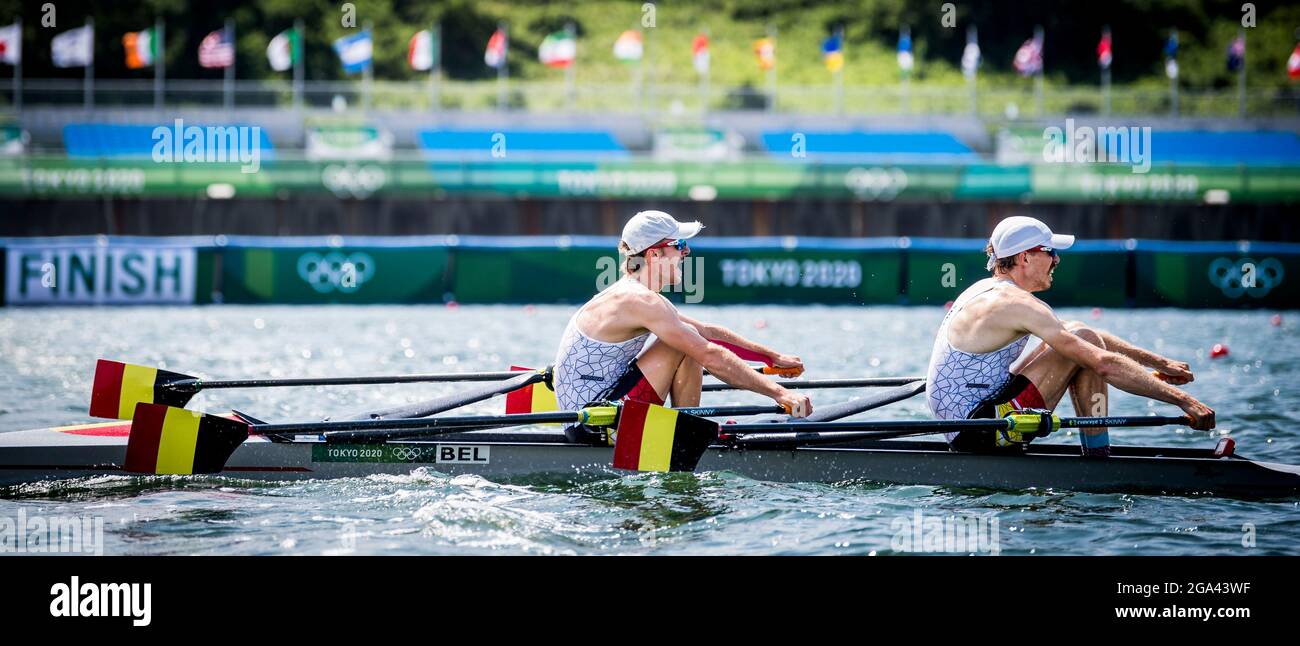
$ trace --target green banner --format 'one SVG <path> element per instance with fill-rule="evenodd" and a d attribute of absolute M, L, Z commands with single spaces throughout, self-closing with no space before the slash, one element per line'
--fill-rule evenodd
<path fill-rule="evenodd" d="M 808 162 L 796 159 L 699 162 L 624 160 L 583 163 L 503 160 L 464 162 L 353 160 L 349 161 L 263 160 L 255 170 L 233 163 L 154 163 L 148 160 L 73 160 L 43 157 L 0 158 L 0 197 L 58 197 L 100 195 L 153 197 L 204 196 L 219 198 L 266 197 L 288 194 L 324 194 L 359 199 L 375 196 L 464 194 L 496 197 L 653 198 L 704 200 L 817 198 L 871 201 L 957 199 L 1071 202 L 1126 201 L 1237 202 L 1288 202 L 1300 200 L 1300 174 L 1289 168 L 1158 166 L 1137 174 L 1128 166 L 1109 164 L 1045 164 L 1004 166 L 993 164 L 853 164 Z"/>
<path fill-rule="evenodd" d="M 1137 306 L 1163 306 L 1209 308 L 1263 307 L 1292 309 L 1300 306 L 1300 282 L 1295 278 L 1300 270 L 1300 256 L 1295 254 L 1257 253 L 1246 250 L 1236 252 L 1178 253 L 1139 250 L 1136 255 Z"/>
<path fill-rule="evenodd" d="M 221 281 L 219 291 L 224 302 L 241 303 L 348 303 L 352 304 L 441 302 L 444 292 L 444 273 L 448 263 L 448 249 L 443 247 L 393 248 L 362 247 L 318 248 L 236 248 L 220 250 Z"/>

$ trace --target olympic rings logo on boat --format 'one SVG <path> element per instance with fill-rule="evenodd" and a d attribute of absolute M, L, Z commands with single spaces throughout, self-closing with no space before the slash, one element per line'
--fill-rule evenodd
<path fill-rule="evenodd" d="M 382 167 L 373 164 L 361 166 L 351 163 L 342 165 L 334 164 L 327 165 L 322 172 L 322 184 L 338 197 L 351 197 L 359 199 L 363 199 L 384 187 L 386 183 L 386 174 Z"/>
<path fill-rule="evenodd" d="M 371 256 L 363 252 L 354 252 L 346 255 L 337 251 L 330 251 L 323 256 L 315 252 L 304 253 L 297 261 L 298 275 L 316 291 L 323 294 L 335 291 L 351 293 L 356 291 L 375 274 L 375 262 Z"/>
<path fill-rule="evenodd" d="M 410 447 L 394 446 L 389 448 L 391 456 L 396 460 L 406 462 L 413 462 L 422 461 L 428 450 L 431 450 L 424 447 Z"/>
<path fill-rule="evenodd" d="M 1229 298 L 1240 298 L 1244 293 L 1256 298 L 1263 298 L 1275 287 L 1281 284 L 1284 276 L 1284 267 L 1279 260 L 1270 257 L 1258 262 L 1251 258 L 1243 258 L 1237 261 L 1233 261 L 1227 258 L 1219 257 L 1209 264 L 1208 276 L 1211 283 L 1219 288 Z"/>
<path fill-rule="evenodd" d="M 902 169 L 873 167 L 871 168 L 854 168 L 845 175 L 845 186 L 861 199 L 876 200 L 891 200 L 906 189 L 908 184 L 908 176 Z"/>

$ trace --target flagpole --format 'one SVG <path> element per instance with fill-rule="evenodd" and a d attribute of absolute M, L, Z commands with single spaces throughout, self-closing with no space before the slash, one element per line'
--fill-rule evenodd
<path fill-rule="evenodd" d="M 235 70 L 234 49 L 235 36 L 234 29 L 234 22 L 232 18 L 227 18 L 225 25 L 225 33 L 231 44 L 232 50 L 232 63 L 225 68 L 223 82 L 223 107 L 227 113 L 233 109 L 233 86 Z"/>
<path fill-rule="evenodd" d="M 565 26 L 565 33 L 568 38 L 573 44 L 575 50 L 574 57 L 565 68 L 566 102 L 568 111 L 572 113 L 575 107 L 576 97 L 575 85 L 576 49 L 576 32 L 573 22 L 568 22 Z"/>
<path fill-rule="evenodd" d="M 94 106 L 93 86 L 94 40 L 93 18 L 87 16 L 86 23 L 89 33 L 89 59 L 85 67 L 84 91 L 84 105 L 87 110 L 92 110 Z"/>
<path fill-rule="evenodd" d="M 767 108 L 769 112 L 775 112 L 777 100 L 777 69 L 776 49 L 777 29 L 775 25 L 769 23 L 767 26 L 767 35 L 771 42 L 773 57 L 772 64 L 767 71 L 767 76 L 769 100 Z"/>
<path fill-rule="evenodd" d="M 902 69 L 901 92 L 901 105 L 903 114 L 908 114 L 910 111 L 910 83 L 911 69 Z M 910 39 L 910 26 L 902 26 L 901 31 L 902 35 L 907 35 L 909 48 L 908 52 L 912 57 L 912 66 L 915 67 L 915 60 L 914 47 L 912 47 Z"/>
<path fill-rule="evenodd" d="M 712 58 L 711 45 L 711 35 L 708 26 L 705 26 L 702 31 L 706 39 L 707 43 L 709 59 L 709 64 L 705 69 L 700 80 L 701 101 L 702 113 L 706 115 L 709 113 L 710 81 Z"/>
<path fill-rule="evenodd" d="M 846 63 L 846 45 L 844 37 L 844 31 L 842 27 L 837 27 L 835 33 L 839 47 L 839 54 L 841 58 L 841 64 L 834 72 L 834 99 L 835 113 L 842 116 L 844 112 L 844 96 L 843 73 L 844 67 Z"/>
<path fill-rule="evenodd" d="M 19 16 L 16 20 L 17 30 L 20 43 L 18 60 L 16 62 L 13 81 L 14 101 L 15 111 L 21 115 L 22 109 L 22 65 L 23 53 L 21 48 L 22 34 L 22 20 Z"/>
<path fill-rule="evenodd" d="M 432 44 L 431 54 L 434 58 L 434 63 L 431 67 L 430 71 L 431 93 L 431 107 L 433 112 L 438 112 L 440 108 L 440 94 L 442 50 L 441 41 L 441 23 L 435 22 L 432 26 L 431 30 Z"/>
<path fill-rule="evenodd" d="M 1034 39 L 1037 44 L 1040 61 L 1039 62 L 1039 67 L 1036 73 L 1034 82 L 1036 107 L 1038 116 L 1041 117 L 1045 114 L 1044 97 L 1044 82 L 1043 77 L 1045 69 L 1045 64 L 1042 59 L 1044 46 L 1043 35 L 1043 28 L 1040 26 L 1036 26 L 1034 32 Z"/>
<path fill-rule="evenodd" d="M 303 74 L 304 70 L 303 55 L 305 35 L 302 19 L 296 19 L 293 26 L 294 34 L 291 44 L 291 54 L 293 62 L 293 108 L 295 112 L 300 112 L 303 108 Z"/>
<path fill-rule="evenodd" d="M 978 59 L 973 70 L 967 76 L 967 81 L 970 98 L 971 115 L 978 116 L 978 96 L 977 87 Z M 970 25 L 968 28 L 967 41 L 968 45 L 973 42 L 977 44 L 977 29 L 975 25 Z M 965 54 L 965 50 L 963 50 L 963 57 Z"/>
<path fill-rule="evenodd" d="M 1246 69 L 1247 65 L 1246 36 L 1245 29 L 1240 29 L 1239 36 L 1243 45 L 1242 57 L 1238 72 L 1238 89 L 1239 117 L 1245 119 L 1247 112 L 1247 73 Z"/>
<path fill-rule="evenodd" d="M 509 41 L 508 25 L 505 21 L 498 22 L 498 30 L 502 34 L 503 42 L 502 58 L 498 67 L 497 84 L 497 91 L 498 95 L 497 99 L 498 110 L 503 112 L 506 108 L 507 98 L 507 72 Z"/>
<path fill-rule="evenodd" d="M 153 47 L 155 76 L 154 81 L 154 110 L 161 110 L 163 106 L 163 92 L 165 73 L 164 55 L 165 49 L 164 31 L 165 27 L 164 22 L 161 17 L 156 17 Z"/>
<path fill-rule="evenodd" d="M 1166 62 L 1166 73 L 1170 80 L 1170 95 L 1171 115 L 1177 118 L 1179 111 L 1178 81 L 1176 72 L 1172 77 L 1168 75 L 1169 65 L 1169 59 Z M 1176 47 L 1177 41 L 1177 30 L 1171 30 L 1170 38 Z M 1166 58 L 1172 58 L 1176 69 L 1177 62 L 1175 48 L 1174 56 Z"/>
<path fill-rule="evenodd" d="M 1109 116 L 1111 111 L 1111 64 L 1113 64 L 1113 51 L 1106 52 L 1111 56 L 1111 60 L 1106 63 L 1102 68 L 1102 75 L 1101 79 L 1103 95 L 1103 115 Z M 1110 26 L 1105 26 L 1103 29 L 1103 39 L 1108 41 L 1111 34 Z"/>
<path fill-rule="evenodd" d="M 638 31 L 643 35 L 642 40 L 642 55 L 635 63 L 635 68 L 633 71 L 633 85 L 636 98 L 636 104 L 638 109 L 638 113 L 644 113 L 644 97 L 643 88 L 644 74 L 644 61 L 648 47 L 648 34 Z"/>

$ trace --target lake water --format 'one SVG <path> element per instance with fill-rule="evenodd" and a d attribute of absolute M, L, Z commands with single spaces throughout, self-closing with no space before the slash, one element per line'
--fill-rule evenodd
<path fill-rule="evenodd" d="M 104 518 L 106 554 L 891 554 L 918 519 L 979 519 L 1001 554 L 1300 554 L 1300 501 L 1246 501 L 1217 498 L 1087 494 L 1064 491 L 998 492 L 864 482 L 788 484 L 755 481 L 731 473 L 645 474 L 572 481 L 553 477 L 499 483 L 472 476 L 450 477 L 422 467 L 406 475 L 292 483 L 260 483 L 213 477 L 187 479 L 108 477 L 27 486 L 0 491 L 0 517 L 86 515 Z M 350 307 L 211 306 L 190 308 L 0 309 L 0 432 L 85 422 L 95 359 L 105 357 L 217 379 L 500 370 L 512 365 L 543 366 L 550 362 L 571 308 L 562 306 Z M 1300 346 L 1295 330 L 1300 314 L 1286 312 L 1281 326 L 1270 324 L 1271 312 L 1149 310 L 1063 311 L 1062 316 L 1083 320 L 1192 365 L 1198 379 L 1187 388 L 1218 411 L 1219 431 L 1236 438 L 1238 453 L 1257 459 L 1300 465 L 1300 390 L 1295 387 Z M 923 375 L 935 329 L 943 315 L 941 308 L 691 307 L 690 316 L 723 324 L 780 350 L 804 357 L 810 378 Z M 189 407 L 215 412 L 236 408 L 268 421 L 301 421 L 425 399 L 464 388 L 463 384 L 208 391 L 195 398 Z M 1212 447 L 1217 435 L 1160 428 L 1111 430 L 1116 444 Z M 1113 391 L 1111 414 L 1177 413 L 1176 409 Z M 922 396 L 868 414 L 873 418 L 925 418 Z M 756 394 L 707 393 L 705 403 L 764 403 Z M 852 391 L 813 391 L 815 404 L 849 399 Z M 499 399 L 464 408 L 463 413 L 501 412 Z M 1208 350 L 1215 342 L 1229 345 L 1230 356 L 1212 360 Z"/>

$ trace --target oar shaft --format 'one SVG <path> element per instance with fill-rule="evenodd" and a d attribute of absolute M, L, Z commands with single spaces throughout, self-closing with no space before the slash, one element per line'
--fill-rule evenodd
<path fill-rule="evenodd" d="M 169 383 L 168 387 L 203 389 L 283 387 L 314 386 L 365 385 L 408 383 L 498 381 L 516 377 L 523 373 L 519 371 L 499 371 L 493 372 L 439 373 L 384 376 L 366 376 L 310 378 L 264 379 L 234 380 L 197 380 L 177 382 L 178 386 Z"/>
<path fill-rule="evenodd" d="M 905 385 L 919 381 L 923 381 L 924 377 L 885 377 L 879 378 L 804 380 L 778 381 L 779 384 L 788 389 L 818 389 L 868 387 L 893 387 Z M 702 392 L 708 392 L 738 390 L 738 388 L 724 383 L 711 383 L 702 385 Z"/>
<path fill-rule="evenodd" d="M 395 419 L 371 419 L 319 422 L 251 425 L 250 430 L 255 433 L 270 435 L 307 435 L 351 431 L 431 431 L 439 429 L 456 429 L 470 427 L 481 427 L 485 428 L 548 423 L 572 423 L 581 421 L 582 411 L 558 411 L 553 412 L 512 415 L 492 415 Z"/>
<path fill-rule="evenodd" d="M 807 432 L 840 432 L 857 433 L 873 431 L 922 431 L 932 433 L 989 430 L 1010 430 L 1014 424 L 1012 418 L 992 418 L 990 419 L 867 421 L 813 422 L 790 422 L 725 425 L 719 428 L 721 432 L 729 434 L 749 434 Z M 1162 426 L 1187 424 L 1187 417 L 1146 416 L 1130 417 L 1079 417 L 1059 419 L 1061 428 Z"/>

